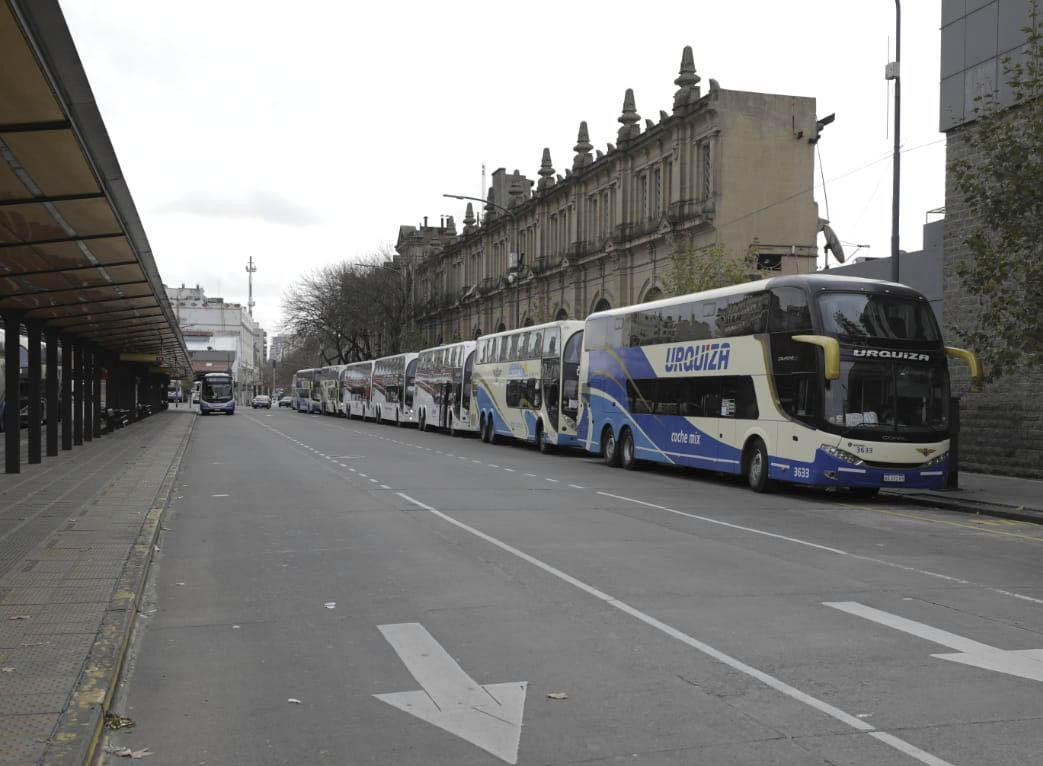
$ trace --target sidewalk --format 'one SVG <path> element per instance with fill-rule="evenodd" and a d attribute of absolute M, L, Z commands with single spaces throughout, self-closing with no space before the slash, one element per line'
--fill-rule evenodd
<path fill-rule="evenodd" d="M 1043 523 L 1043 481 L 1023 478 L 964 472 L 959 475 L 959 489 L 938 491 L 913 489 L 905 490 L 885 490 L 881 495 L 901 498 L 919 504 L 1024 521 Z"/>
<path fill-rule="evenodd" d="M 84 764 L 96 743 L 104 712 L 116 682 L 162 513 L 196 417 L 192 411 L 171 409 L 34 466 L 25 466 L 21 474 L 0 476 L 0 764 Z"/>

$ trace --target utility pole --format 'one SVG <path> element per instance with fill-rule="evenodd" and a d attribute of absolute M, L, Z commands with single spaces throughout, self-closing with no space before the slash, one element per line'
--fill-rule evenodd
<path fill-rule="evenodd" d="M 895 110 L 894 117 L 893 174 L 891 253 L 891 281 L 898 282 L 900 278 L 899 249 L 900 161 L 901 94 L 900 71 L 901 29 L 901 17 L 900 0 L 895 0 L 896 12 L 896 47 L 895 60 L 887 64 L 885 72 L 885 79 L 894 81 Z"/>
<path fill-rule="evenodd" d="M 248 274 L 248 312 L 252 318 L 252 311 L 255 304 L 252 295 L 252 276 L 257 270 L 257 266 L 253 263 L 252 254 L 249 259 L 248 264 L 246 267 L 246 271 Z"/>

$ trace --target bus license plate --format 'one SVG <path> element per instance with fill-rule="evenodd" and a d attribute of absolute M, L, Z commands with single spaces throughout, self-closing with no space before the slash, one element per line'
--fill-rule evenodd
<path fill-rule="evenodd" d="M 885 473 L 882 479 L 886 482 L 897 483 L 903 483 L 905 478 L 904 474 Z"/>

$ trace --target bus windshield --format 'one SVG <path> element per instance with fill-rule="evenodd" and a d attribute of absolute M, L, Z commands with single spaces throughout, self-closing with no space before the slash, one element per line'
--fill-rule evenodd
<path fill-rule="evenodd" d="M 916 364 L 878 360 L 868 361 L 842 361 L 840 380 L 831 381 L 825 392 L 825 420 L 828 431 L 843 432 L 853 428 L 903 432 L 937 432 L 946 430 L 948 424 L 949 380 L 946 365 Z"/>
<path fill-rule="evenodd" d="M 823 331 L 827 334 L 839 336 L 927 342 L 940 342 L 940 336 L 931 308 L 927 302 L 878 293 L 825 292 L 818 297 L 818 306 L 821 317 Z"/>
<path fill-rule="evenodd" d="M 202 382 L 202 397 L 205 401 L 218 403 L 227 402 L 232 399 L 232 382 L 230 377 L 224 376 L 219 377 L 211 377 L 205 378 Z"/>

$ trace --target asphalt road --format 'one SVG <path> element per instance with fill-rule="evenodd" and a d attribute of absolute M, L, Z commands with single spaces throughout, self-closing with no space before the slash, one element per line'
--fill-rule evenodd
<path fill-rule="evenodd" d="M 153 750 L 149 764 L 596 764 L 1039 764 L 1043 755 L 1043 531 L 1037 526 L 794 490 L 758 496 L 736 482 L 690 472 L 610 469 L 581 454 L 543 456 L 529 448 L 279 410 L 244 412 L 197 422 L 154 573 L 153 611 L 138 632 L 119 707 L 138 724 L 111 737 L 114 743 Z"/>

